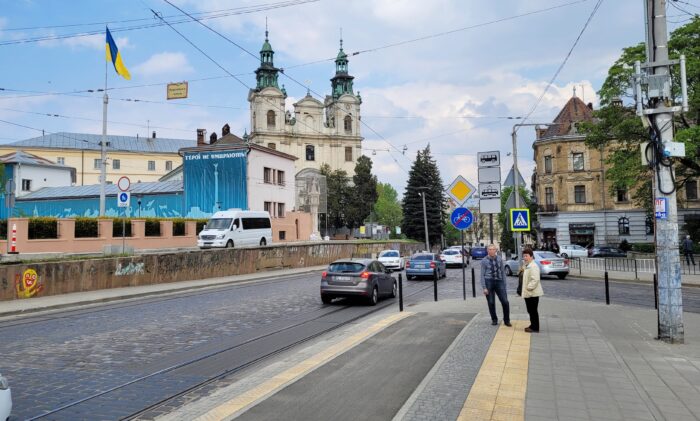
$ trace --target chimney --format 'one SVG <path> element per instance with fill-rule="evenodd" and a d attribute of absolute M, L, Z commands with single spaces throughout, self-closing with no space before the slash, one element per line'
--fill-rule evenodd
<path fill-rule="evenodd" d="M 152 139 L 156 139 L 156 131 L 153 131 L 152 134 Z"/>
<path fill-rule="evenodd" d="M 536 139 L 541 139 L 545 134 L 548 129 L 548 127 L 546 126 L 536 126 L 535 130 L 536 132 Z"/>
<path fill-rule="evenodd" d="M 230 134 L 230 128 L 229 124 L 225 124 L 222 128 L 222 137 L 227 135 Z"/>
<path fill-rule="evenodd" d="M 197 146 L 201 146 L 205 145 L 205 141 L 206 129 L 197 129 L 196 134 L 197 132 Z"/>
<path fill-rule="evenodd" d="M 209 144 L 212 145 L 217 142 L 217 135 L 214 131 L 210 136 L 210 140 Z"/>

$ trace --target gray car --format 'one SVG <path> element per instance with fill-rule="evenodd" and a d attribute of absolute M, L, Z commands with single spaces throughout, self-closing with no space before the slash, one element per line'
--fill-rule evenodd
<path fill-rule="evenodd" d="M 569 272 L 569 260 L 561 257 L 552 252 L 546 251 L 534 251 L 534 261 L 539 266 L 541 275 L 543 276 L 550 275 L 556 276 L 560 279 L 565 279 Z M 521 263 L 521 259 L 511 259 L 505 262 L 505 271 L 508 276 L 515 276 L 518 274 Z"/>
<path fill-rule="evenodd" d="M 326 271 L 322 273 L 320 293 L 322 302 L 327 304 L 337 297 L 350 297 L 355 296 L 364 297 L 370 305 L 376 305 L 381 296 L 395 297 L 397 293 L 397 282 L 390 274 L 390 270 L 377 260 L 369 259 L 342 259 L 331 263 Z"/>

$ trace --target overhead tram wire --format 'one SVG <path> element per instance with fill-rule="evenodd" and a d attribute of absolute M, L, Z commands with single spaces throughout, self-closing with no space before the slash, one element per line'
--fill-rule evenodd
<path fill-rule="evenodd" d="M 533 106 L 519 124 L 524 124 L 535 111 L 541 102 L 543 98 L 549 90 L 570 58 L 575 48 L 595 15 L 602 4 L 603 0 L 597 0 L 597 1 L 592 11 L 578 35 L 561 64 L 558 68 Z M 521 126 L 518 126 L 513 129 L 517 132 Z"/>

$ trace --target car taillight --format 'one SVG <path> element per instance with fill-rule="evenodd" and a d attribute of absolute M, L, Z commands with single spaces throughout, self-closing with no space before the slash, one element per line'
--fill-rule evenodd
<path fill-rule="evenodd" d="M 405 263 L 405 267 L 408 268 L 410 268 L 410 261 L 406 261 Z"/>
<path fill-rule="evenodd" d="M 569 265 L 570 261 L 569 259 L 565 259 L 564 261 L 565 265 Z"/>
<path fill-rule="evenodd" d="M 542 260 L 541 263 L 543 265 L 550 265 L 552 262 L 548 260 Z"/>
<path fill-rule="evenodd" d="M 436 266 L 435 262 L 430 262 L 430 266 L 431 268 L 435 268 Z"/>
<path fill-rule="evenodd" d="M 326 280 L 327 274 L 326 270 L 325 272 L 324 270 L 322 273 L 322 280 Z"/>
<path fill-rule="evenodd" d="M 366 271 L 365 271 L 361 273 L 360 277 L 363 279 L 369 279 L 370 275 L 370 273 Z"/>

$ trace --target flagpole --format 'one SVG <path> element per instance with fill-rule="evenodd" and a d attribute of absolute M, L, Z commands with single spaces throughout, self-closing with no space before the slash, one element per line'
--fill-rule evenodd
<path fill-rule="evenodd" d="M 108 97 L 107 90 L 108 64 L 106 59 L 105 62 L 105 77 L 103 101 L 103 122 L 102 131 L 101 154 L 100 192 L 99 216 L 105 216 L 105 207 L 106 196 L 105 192 L 106 178 L 106 155 L 107 133 L 107 119 Z"/>

